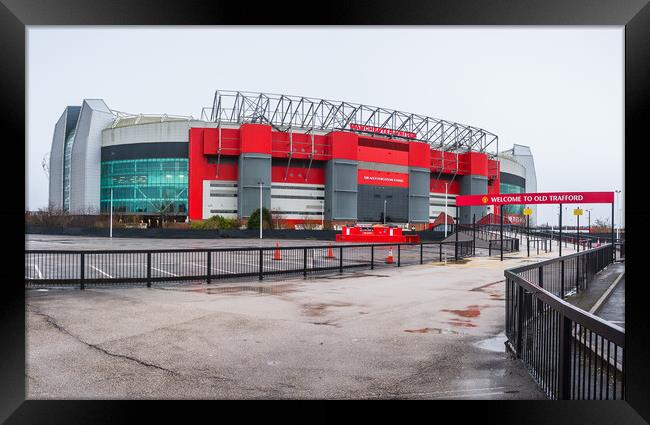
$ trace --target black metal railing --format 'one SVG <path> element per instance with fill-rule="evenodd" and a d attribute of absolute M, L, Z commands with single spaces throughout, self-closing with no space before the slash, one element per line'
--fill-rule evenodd
<path fill-rule="evenodd" d="M 586 289 L 595 275 L 613 262 L 612 244 L 597 248 L 505 271 L 506 283 L 506 326 L 507 346 L 525 365 L 535 380 L 551 399 L 625 399 L 625 363 L 624 359 L 625 339 L 624 329 L 603 320 L 564 301 L 564 296 Z"/>
<path fill-rule="evenodd" d="M 79 285 L 82 290 L 89 284 L 125 284 L 146 283 L 149 288 L 153 282 L 185 281 L 206 281 L 210 283 L 216 280 L 254 278 L 261 280 L 269 276 L 296 275 L 307 275 L 325 272 L 342 272 L 346 269 L 392 267 L 438 261 L 452 261 L 474 255 L 473 241 L 425 242 L 419 243 L 335 245 L 217 249 L 118 250 L 69 251 L 61 250 L 25 250 L 25 282 L 28 287 L 43 285 Z"/>
<path fill-rule="evenodd" d="M 504 234 L 502 239 L 498 230 L 495 231 L 486 225 L 472 224 L 460 224 L 458 227 L 459 234 L 472 238 L 475 244 L 475 249 L 478 248 L 483 250 L 487 250 L 487 255 L 491 256 L 503 250 L 503 252 L 510 252 L 519 251 L 520 247 L 520 239 Z"/>

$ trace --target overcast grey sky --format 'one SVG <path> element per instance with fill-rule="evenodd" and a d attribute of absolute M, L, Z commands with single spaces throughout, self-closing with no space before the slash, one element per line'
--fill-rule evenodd
<path fill-rule="evenodd" d="M 111 109 L 133 113 L 162 113 L 200 116 L 201 107 L 211 105 L 215 89 L 271 92 L 357 102 L 442 118 L 481 127 L 498 135 L 501 150 L 516 144 L 530 145 L 536 162 L 538 191 L 606 191 L 623 188 L 624 97 L 624 27 L 258 27 L 29 27 L 27 34 L 27 89 L 26 208 L 33 211 L 48 204 L 48 181 L 41 167 L 42 156 L 50 150 L 54 125 L 67 105 L 80 105 L 83 98 L 102 98 Z M 537 223 L 556 222 L 557 206 L 539 206 Z M 592 220 L 611 216 L 609 205 L 593 205 Z"/>

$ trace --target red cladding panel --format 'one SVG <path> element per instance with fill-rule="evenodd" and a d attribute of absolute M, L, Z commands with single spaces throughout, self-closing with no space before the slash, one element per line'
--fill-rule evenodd
<path fill-rule="evenodd" d="M 188 213 L 190 219 L 202 219 L 203 170 L 207 167 L 207 159 L 203 156 L 204 129 L 200 128 L 191 128 L 189 135 L 189 150 L 188 171 L 189 175 L 188 190 Z"/>
<path fill-rule="evenodd" d="M 355 133 L 341 132 L 333 132 L 329 134 L 330 139 L 331 155 L 333 159 L 341 159 L 358 160 L 357 152 L 358 142 L 358 137 Z"/>
<path fill-rule="evenodd" d="M 243 124 L 240 129 L 241 139 L 241 153 L 255 153 L 272 154 L 272 130 L 271 126 L 262 124 Z"/>
<path fill-rule="evenodd" d="M 441 177 L 437 180 L 435 175 L 432 175 L 430 182 L 430 192 L 437 193 L 445 194 L 445 183 L 447 183 L 447 193 L 456 195 L 460 194 L 460 180 L 457 176 L 452 182 L 451 178 Z"/>
<path fill-rule="evenodd" d="M 459 161 L 467 164 L 467 170 L 466 172 L 470 175 L 477 175 L 488 176 L 488 159 L 487 154 L 482 153 L 478 152 L 468 152 L 460 156 Z"/>
<path fill-rule="evenodd" d="M 284 182 L 289 183 L 312 184 L 325 184 L 325 168 L 313 168 L 309 169 L 304 167 L 289 167 L 288 171 L 286 166 L 274 166 L 272 169 L 272 182 L 282 183 Z"/>
<path fill-rule="evenodd" d="M 358 146 L 358 155 L 357 159 L 361 161 L 377 163 L 393 164 L 397 165 L 408 166 L 409 151 L 402 151 L 372 147 L 362 146 Z"/>
<path fill-rule="evenodd" d="M 217 154 L 218 142 L 218 132 L 213 129 L 204 129 L 203 134 L 203 154 L 207 155 L 210 154 Z"/>
<path fill-rule="evenodd" d="M 429 168 L 430 164 L 430 147 L 427 143 L 414 142 L 409 143 L 408 164 L 410 167 L 414 167 Z"/>

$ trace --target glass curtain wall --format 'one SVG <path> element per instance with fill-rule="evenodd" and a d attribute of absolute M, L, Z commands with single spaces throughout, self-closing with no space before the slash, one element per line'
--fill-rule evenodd
<path fill-rule="evenodd" d="M 500 183 L 500 190 L 501 194 L 510 194 L 525 193 L 525 188 L 517 185 L 510 184 L 504 183 Z M 504 214 L 510 214 L 523 215 L 523 211 L 526 205 L 505 205 L 503 208 Z"/>
<path fill-rule="evenodd" d="M 74 137 L 76 132 L 76 128 L 72 128 L 66 137 L 64 147 L 63 181 L 63 207 L 64 211 L 69 211 L 70 191 L 70 174 L 71 162 L 72 148 Z"/>
<path fill-rule="evenodd" d="M 110 208 L 111 188 L 113 192 L 113 213 L 154 214 L 186 215 L 188 199 L 188 159 L 174 158 L 160 158 L 158 159 L 145 159 L 106 161 L 101 163 L 101 197 L 100 201 L 102 213 L 108 213 Z"/>

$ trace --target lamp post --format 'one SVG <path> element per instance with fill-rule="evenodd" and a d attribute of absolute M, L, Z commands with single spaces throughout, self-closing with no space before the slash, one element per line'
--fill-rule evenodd
<path fill-rule="evenodd" d="M 615 190 L 616 198 L 616 203 L 619 209 L 619 216 L 617 217 L 616 236 L 616 240 L 617 242 L 620 238 L 620 233 L 619 235 L 621 222 L 620 219 L 620 198 L 621 190 Z M 614 226 L 614 223 L 612 223 L 612 226 Z"/>
<path fill-rule="evenodd" d="M 577 222 L 576 227 L 576 251 L 579 252 L 580 248 L 580 235 L 579 230 L 580 232 L 579 225 L 579 219 L 580 215 L 578 214 L 576 214 L 576 218 Z M 578 205 L 578 209 L 580 209 L 580 208 Z"/>
<path fill-rule="evenodd" d="M 259 239 L 263 239 L 262 228 L 263 216 L 262 212 L 263 204 L 263 200 L 262 191 L 263 183 L 261 180 L 259 183 L 259 195 L 260 199 L 259 216 Z"/>
<path fill-rule="evenodd" d="M 590 217 L 591 209 L 587 209 L 586 211 L 588 212 L 588 231 L 589 237 L 591 232 L 590 226 L 591 228 L 590 223 Z"/>
<path fill-rule="evenodd" d="M 447 236 L 447 231 L 448 223 L 447 219 L 448 209 L 448 184 L 449 183 L 445 182 L 445 225 L 444 232 L 445 239 Z"/>
<path fill-rule="evenodd" d="M 111 188 L 110 207 L 110 217 L 109 234 L 109 238 L 113 239 L 112 238 L 113 222 L 113 188 Z"/>

